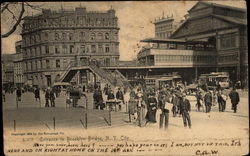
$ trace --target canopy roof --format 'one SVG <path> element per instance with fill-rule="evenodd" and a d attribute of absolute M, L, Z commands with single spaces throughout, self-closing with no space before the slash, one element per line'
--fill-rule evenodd
<path fill-rule="evenodd" d="M 175 44 L 208 44 L 208 42 L 204 41 L 187 41 L 179 39 L 168 39 L 152 38 L 147 38 L 142 40 L 141 41 L 141 42 L 154 43 L 168 43 L 172 44 L 170 43 Z"/>

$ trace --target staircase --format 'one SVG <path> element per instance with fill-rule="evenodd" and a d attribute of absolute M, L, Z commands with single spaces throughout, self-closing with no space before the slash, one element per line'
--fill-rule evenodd
<path fill-rule="evenodd" d="M 71 61 L 65 69 L 65 72 L 64 73 L 61 77 L 59 81 L 60 82 L 68 82 L 74 77 L 77 72 L 77 70 L 71 70 L 71 68 L 75 66 L 75 62 L 73 60 L 72 63 Z"/>
<path fill-rule="evenodd" d="M 114 86 L 117 86 L 117 80 L 108 72 L 103 69 L 100 68 L 93 64 L 90 64 L 89 67 L 92 71 L 93 72 L 97 75 L 104 79 L 108 81 L 108 83 Z"/>
<path fill-rule="evenodd" d="M 107 81 L 107 83 L 108 83 L 113 86 L 120 86 L 129 87 L 130 85 L 127 78 L 122 75 L 118 70 L 116 70 L 113 72 L 108 71 L 101 68 L 94 64 L 90 63 L 88 67 L 89 67 L 91 71 L 103 79 Z M 77 70 L 73 70 L 72 67 L 75 67 L 75 62 L 73 61 L 71 62 L 70 62 L 68 66 L 65 68 L 65 72 L 60 79 L 60 82 L 68 82 L 74 77 L 77 72 Z"/>
<path fill-rule="evenodd" d="M 114 72 L 116 75 L 117 79 L 119 79 L 124 87 L 131 87 L 131 86 L 127 78 L 117 70 L 114 71 Z"/>

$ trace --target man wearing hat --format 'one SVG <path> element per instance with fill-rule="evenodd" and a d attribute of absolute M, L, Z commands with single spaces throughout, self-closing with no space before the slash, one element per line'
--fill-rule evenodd
<path fill-rule="evenodd" d="M 234 109 L 234 113 L 238 112 L 237 111 L 237 106 L 240 100 L 240 98 L 238 92 L 237 92 L 235 87 L 234 86 L 232 90 L 229 94 L 229 96 L 231 100 L 233 111 Z"/>
<path fill-rule="evenodd" d="M 121 110 L 121 102 L 123 104 L 124 104 L 124 96 L 123 92 L 122 92 L 120 87 L 119 87 L 117 92 L 116 95 L 116 99 L 121 101 L 120 105 L 119 103 L 119 110 Z"/>
<path fill-rule="evenodd" d="M 182 98 L 180 102 L 180 106 L 183 119 L 184 127 L 187 127 L 187 122 L 190 129 L 191 127 L 191 121 L 189 113 L 191 111 L 191 107 L 190 103 L 188 99 L 186 99 L 186 95 L 187 94 L 183 93 Z"/>
<path fill-rule="evenodd" d="M 211 111 L 212 101 L 212 96 L 210 91 L 208 89 L 207 92 L 204 97 L 204 100 L 206 109 L 206 113 L 209 113 Z"/>

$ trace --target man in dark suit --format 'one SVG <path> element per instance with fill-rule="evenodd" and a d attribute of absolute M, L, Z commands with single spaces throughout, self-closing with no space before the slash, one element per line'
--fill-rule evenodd
<path fill-rule="evenodd" d="M 238 93 L 235 88 L 235 86 L 230 93 L 229 96 L 231 100 L 233 111 L 234 109 L 234 113 L 238 112 L 237 111 L 237 106 L 240 100 L 239 94 Z"/>
<path fill-rule="evenodd" d="M 188 99 L 186 99 L 186 94 L 183 94 L 182 98 L 180 102 L 180 106 L 183 119 L 184 127 L 187 127 L 187 122 L 189 127 L 190 129 L 191 127 L 191 121 L 189 112 L 191 111 L 191 107 L 190 103 Z"/>
<path fill-rule="evenodd" d="M 206 109 L 206 113 L 209 113 L 211 111 L 212 101 L 212 96 L 209 90 L 207 90 L 207 92 L 204 97 L 204 100 Z"/>

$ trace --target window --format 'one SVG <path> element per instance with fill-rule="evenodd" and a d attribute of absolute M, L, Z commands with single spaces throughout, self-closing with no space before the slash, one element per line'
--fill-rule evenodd
<path fill-rule="evenodd" d="M 66 67 L 67 67 L 68 64 L 67 59 L 63 59 L 63 66 Z"/>
<path fill-rule="evenodd" d="M 66 38 L 66 33 L 62 33 L 62 40 L 65 40 Z"/>
<path fill-rule="evenodd" d="M 42 67 L 42 62 L 43 61 L 39 60 L 39 69 L 43 68 Z"/>
<path fill-rule="evenodd" d="M 103 52 L 103 48 L 102 45 L 98 45 L 98 52 L 101 53 Z"/>
<path fill-rule="evenodd" d="M 84 32 L 80 32 L 79 36 L 80 40 L 83 40 L 85 36 L 85 33 Z"/>
<path fill-rule="evenodd" d="M 36 42 L 36 36 L 34 34 L 33 38 L 35 44 Z"/>
<path fill-rule="evenodd" d="M 98 40 L 103 40 L 103 35 L 104 34 L 100 33 L 98 35 Z"/>
<path fill-rule="evenodd" d="M 35 63 L 35 69 L 38 69 L 38 64 L 36 60 Z"/>
<path fill-rule="evenodd" d="M 66 54 L 67 52 L 67 46 L 65 45 L 63 45 L 63 54 Z"/>
<path fill-rule="evenodd" d="M 56 54 L 60 54 L 59 47 L 60 46 L 55 46 L 55 52 Z"/>
<path fill-rule="evenodd" d="M 237 47 L 236 46 L 236 38 L 235 33 L 230 33 L 232 34 L 221 35 L 220 44 L 222 49 L 233 48 Z"/>
<path fill-rule="evenodd" d="M 108 44 L 106 44 L 105 47 L 105 51 L 106 53 L 110 52 L 110 48 Z"/>
<path fill-rule="evenodd" d="M 59 34 L 57 33 L 55 33 L 55 40 L 59 40 Z"/>
<path fill-rule="evenodd" d="M 48 39 L 48 33 L 46 31 L 44 35 L 45 37 L 46 42 Z"/>
<path fill-rule="evenodd" d="M 60 60 L 56 60 L 56 68 L 60 68 Z"/>
<path fill-rule="evenodd" d="M 71 32 L 69 35 L 69 40 L 73 40 L 73 34 Z"/>
<path fill-rule="evenodd" d="M 81 45 L 80 48 L 80 53 L 85 53 L 85 45 Z"/>
<path fill-rule="evenodd" d="M 115 32 L 114 36 L 115 40 L 118 40 L 118 32 Z"/>
<path fill-rule="evenodd" d="M 91 45 L 91 51 L 92 53 L 96 53 L 96 45 Z"/>
<path fill-rule="evenodd" d="M 109 40 L 109 33 L 105 33 L 105 39 L 108 40 Z"/>
<path fill-rule="evenodd" d="M 50 61 L 48 60 L 46 60 L 46 68 L 50 68 Z"/>
<path fill-rule="evenodd" d="M 95 40 L 95 33 L 91 33 L 91 40 Z"/>
<path fill-rule="evenodd" d="M 46 54 L 49 54 L 49 46 L 45 46 Z"/>
<path fill-rule="evenodd" d="M 74 47 L 73 45 L 70 45 L 70 53 L 73 53 Z"/>

